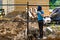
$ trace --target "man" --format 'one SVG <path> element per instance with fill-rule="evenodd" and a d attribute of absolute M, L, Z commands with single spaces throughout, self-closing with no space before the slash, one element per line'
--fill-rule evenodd
<path fill-rule="evenodd" d="M 43 38 L 43 19 L 44 13 L 41 6 L 38 6 L 37 13 L 38 22 L 40 34 L 39 38 Z"/>
<path fill-rule="evenodd" d="M 40 35 L 39 38 L 43 38 L 43 19 L 44 13 L 41 6 L 38 6 L 37 11 L 36 15 L 37 14 L 38 23 Z M 34 13 L 33 12 L 33 14 L 34 14 Z"/>

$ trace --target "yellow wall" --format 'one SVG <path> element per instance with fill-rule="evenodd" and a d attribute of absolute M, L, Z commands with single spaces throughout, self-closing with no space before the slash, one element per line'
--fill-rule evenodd
<path fill-rule="evenodd" d="M 44 10 L 45 16 L 48 16 L 51 13 L 49 12 L 49 0 L 29 0 L 29 3 L 30 5 L 44 5 L 42 6 L 43 10 Z M 15 0 L 15 4 L 27 4 L 27 0 Z M 18 11 L 24 11 L 26 7 L 26 6 L 15 6 L 15 10 L 18 10 Z M 30 6 L 30 9 L 32 7 L 34 8 L 35 6 Z M 48 5 L 47 7 L 46 5 Z M 45 6 L 44 6 L 45 5 Z"/>
<path fill-rule="evenodd" d="M 26 4 L 27 2 L 27 0 L 15 0 L 15 3 L 18 4 Z"/>
<path fill-rule="evenodd" d="M 30 0 L 29 3 L 31 4 L 35 4 L 44 5 L 48 5 L 49 4 L 49 0 Z"/>
<path fill-rule="evenodd" d="M 29 3 L 31 5 L 42 5 L 42 9 L 44 10 L 45 16 L 49 16 L 50 12 L 49 11 L 49 0 L 30 0 Z M 33 7 L 34 9 L 34 6 Z"/>
<path fill-rule="evenodd" d="M 18 5 L 20 6 L 15 6 L 15 10 L 20 11 L 24 11 L 26 7 L 27 6 L 22 6 Z M 15 4 L 27 4 L 27 0 L 15 0 Z"/>

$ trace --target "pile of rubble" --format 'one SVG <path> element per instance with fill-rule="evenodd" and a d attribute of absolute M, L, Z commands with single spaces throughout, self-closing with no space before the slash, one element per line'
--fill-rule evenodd
<path fill-rule="evenodd" d="M 0 40 L 26 40 L 27 38 L 27 33 L 26 22 L 25 24 L 24 19 L 18 16 L 17 16 L 13 19 L 11 20 L 13 21 L 4 21 L 0 22 Z M 20 20 L 20 21 L 19 22 L 19 20 Z"/>
<path fill-rule="evenodd" d="M 47 38 L 43 39 L 41 40 L 60 40 L 60 30 L 56 29 L 58 30 L 54 29 L 49 28 L 51 27 L 44 27 L 44 31 L 43 29 L 44 33 L 43 31 L 44 35 L 43 36 Z M 39 34 L 39 29 L 34 27 L 29 27 L 29 35 L 28 36 L 30 40 L 36 40 L 38 38 Z"/>
<path fill-rule="evenodd" d="M 60 40 L 60 31 L 57 31 L 56 34 L 51 35 L 53 34 L 48 35 L 46 39 L 42 39 L 45 40 Z"/>
<path fill-rule="evenodd" d="M 0 22 L 0 40 L 27 40 L 27 25 L 26 22 L 25 22 L 27 17 L 24 19 L 25 16 L 24 15 L 26 14 L 22 15 L 22 18 L 21 15 L 18 15 L 18 14 L 14 14 L 14 18 L 12 14 L 11 15 L 9 14 L 10 16 L 9 17 L 13 17 L 12 19 L 8 19 L 8 20 L 11 20 L 11 21 L 6 21 L 4 22 L 4 21 Z M 59 28 L 59 31 L 56 32 L 56 30 L 53 31 L 51 31 L 51 29 L 50 28 L 46 28 L 44 29 L 44 36 L 48 37 L 46 39 L 42 39 L 42 40 L 60 40 L 60 28 L 58 27 L 57 28 Z M 39 34 L 39 29 L 34 27 L 31 27 L 31 26 L 29 27 L 29 33 L 28 36 L 30 40 L 35 40 L 38 37 Z M 1 20 L 7 20 L 7 19 L 3 19 L 1 18 Z M 53 29 L 55 28 L 52 26 Z M 48 36 L 46 36 L 47 34 Z M 55 32 L 53 33 L 53 32 Z M 17 12 L 16 12 L 17 13 Z M 12 15 L 12 16 L 11 15 Z M 16 16 L 17 15 L 17 16 Z M 8 16 L 7 17 L 8 17 Z M 24 16 L 24 17 L 23 17 Z M 47 31 L 48 30 L 48 31 Z"/>

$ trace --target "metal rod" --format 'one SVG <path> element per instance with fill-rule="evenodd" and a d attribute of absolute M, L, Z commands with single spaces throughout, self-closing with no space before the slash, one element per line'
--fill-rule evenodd
<path fill-rule="evenodd" d="M 27 4 L 2 4 L 2 6 L 8 6 L 6 5 L 11 6 L 27 6 Z"/>
<path fill-rule="evenodd" d="M 29 6 L 53 6 L 51 5 L 45 5 L 47 4 L 43 5 L 30 5 L 29 3 Z M 55 6 L 60 6 L 60 5 L 52 5 Z"/>
<path fill-rule="evenodd" d="M 27 5 L 28 4 L 2 4 L 2 6 L 8 6 L 6 5 L 11 6 L 27 6 Z M 39 6 L 40 5 L 35 5 L 31 4 L 33 5 L 29 4 L 28 5 L 28 6 Z M 53 6 L 48 4 L 43 5 L 45 4 L 41 5 L 42 6 Z M 55 6 L 60 6 L 60 5 L 52 5 Z M 0 5 L 1 7 L 1 3 Z M 8 2 L 7 1 L 7 3 L 8 3 Z"/>
<path fill-rule="evenodd" d="M 29 8 L 29 4 L 28 6 L 29 2 L 27 2 L 27 40 L 29 40 L 28 33 L 29 35 L 29 12 L 28 14 Z"/>
<path fill-rule="evenodd" d="M 8 13 L 8 0 L 7 1 L 7 15 Z M 3 7 L 3 4 L 2 5 Z"/>

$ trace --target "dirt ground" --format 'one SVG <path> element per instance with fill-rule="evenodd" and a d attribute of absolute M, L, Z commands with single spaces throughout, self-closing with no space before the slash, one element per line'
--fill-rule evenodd
<path fill-rule="evenodd" d="M 9 21 L 0 21 L 0 40 L 27 40 L 27 24 L 28 23 L 24 22 L 24 19 L 20 17 L 20 19 L 17 17 L 15 18 L 13 19 L 15 20 Z M 30 40 L 36 40 L 35 36 L 34 35 L 38 36 L 39 34 L 39 30 L 37 21 L 35 22 L 29 22 L 29 35 L 28 36 Z M 47 31 L 44 32 L 44 37 L 45 36 L 48 38 L 44 39 L 41 40 L 60 40 L 60 31 L 55 31 L 54 33 L 50 33 L 46 36 L 45 33 L 47 33 Z M 18 20 L 21 20 L 19 21 L 21 22 L 16 22 Z M 44 26 L 45 29 L 47 26 Z M 9 18 L 8 20 L 10 20 Z M 1 20 L 2 20 L 2 19 L 1 18 Z M 14 21 L 15 21 L 15 22 L 14 22 Z"/>

